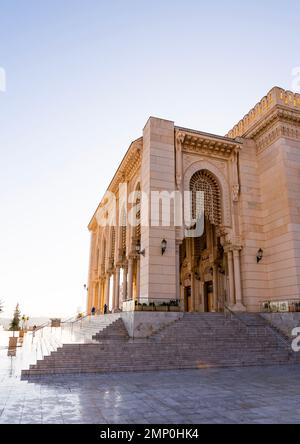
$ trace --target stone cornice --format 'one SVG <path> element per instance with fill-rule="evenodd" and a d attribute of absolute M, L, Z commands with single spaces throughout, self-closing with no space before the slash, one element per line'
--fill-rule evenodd
<path fill-rule="evenodd" d="M 227 134 L 227 137 L 234 139 L 238 137 L 243 137 L 254 138 L 259 135 L 260 132 L 280 118 L 299 124 L 300 112 L 300 95 L 275 87 Z"/>
<path fill-rule="evenodd" d="M 245 137 L 255 140 L 258 152 L 261 152 L 277 140 L 282 137 L 300 141 L 300 111 L 292 111 L 277 105 L 277 106 L 270 111 L 266 116 L 246 133 Z"/>
<path fill-rule="evenodd" d="M 136 175 L 138 171 L 141 166 L 143 143 L 143 138 L 139 138 L 131 144 L 119 167 L 108 188 L 107 191 L 117 194 L 119 186 L 119 184 L 128 182 Z M 95 230 L 97 226 L 96 217 L 97 212 L 105 203 L 105 195 L 101 201 L 94 214 L 88 226 L 90 231 Z"/>
<path fill-rule="evenodd" d="M 235 153 L 240 150 L 242 143 L 237 140 L 233 140 L 229 138 L 210 134 L 206 133 L 183 128 L 176 127 L 176 138 L 177 146 L 179 145 L 183 152 L 189 153 L 206 154 L 212 155 L 216 157 L 225 158 L 229 158 Z"/>
<path fill-rule="evenodd" d="M 108 189 L 108 191 L 115 193 L 118 191 L 119 184 L 130 181 L 136 174 L 141 165 L 142 155 L 143 141 L 142 137 L 136 141 L 132 143 L 128 151 L 116 173 Z"/>
<path fill-rule="evenodd" d="M 257 148 L 258 153 L 262 152 L 268 147 L 277 141 L 278 139 L 283 138 L 300 141 L 300 122 L 297 124 L 295 124 L 295 121 L 283 120 L 278 119 L 273 122 L 268 128 L 266 128 L 255 136 L 253 137 L 256 142 Z"/>

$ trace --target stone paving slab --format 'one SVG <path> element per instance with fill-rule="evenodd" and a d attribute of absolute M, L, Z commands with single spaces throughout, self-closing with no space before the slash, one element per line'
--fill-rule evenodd
<path fill-rule="evenodd" d="M 28 381 L 21 381 L 20 376 L 4 369 L 0 369 L 0 424 L 37 424 L 41 423 L 60 424 L 110 424 L 149 424 L 162 423 L 173 424 L 182 423 L 186 424 L 219 423 L 300 423 L 300 365 L 292 366 L 260 367 L 199 370 L 191 370 L 139 373 L 101 374 L 49 376 Z"/>

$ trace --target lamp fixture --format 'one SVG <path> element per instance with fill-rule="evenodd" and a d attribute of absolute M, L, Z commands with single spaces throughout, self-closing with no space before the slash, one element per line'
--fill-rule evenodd
<path fill-rule="evenodd" d="M 136 253 L 139 255 L 141 255 L 145 257 L 145 249 L 141 250 L 141 245 L 139 239 L 136 244 Z"/>
<path fill-rule="evenodd" d="M 161 243 L 161 248 L 162 256 L 164 255 L 167 249 L 167 240 L 165 239 L 163 239 Z"/>
<path fill-rule="evenodd" d="M 262 261 L 264 252 L 262 252 L 264 251 L 260 248 L 257 253 L 257 263 L 260 263 Z"/>

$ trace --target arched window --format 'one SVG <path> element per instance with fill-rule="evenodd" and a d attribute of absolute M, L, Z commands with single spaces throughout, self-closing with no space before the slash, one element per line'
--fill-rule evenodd
<path fill-rule="evenodd" d="M 192 214 L 194 219 L 196 216 L 196 210 L 203 201 L 204 199 L 204 209 L 205 215 L 210 222 L 214 225 L 220 225 L 222 220 L 221 201 L 221 194 L 220 190 L 219 185 L 215 177 L 207 170 L 202 170 L 195 173 L 191 179 L 190 184 L 190 190 L 192 193 Z M 203 192 L 202 196 L 199 192 Z"/>

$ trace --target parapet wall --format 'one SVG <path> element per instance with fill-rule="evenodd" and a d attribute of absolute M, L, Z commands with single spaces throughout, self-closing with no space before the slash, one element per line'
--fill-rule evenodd
<path fill-rule="evenodd" d="M 233 139 L 246 136 L 248 131 L 252 129 L 264 116 L 266 116 L 271 109 L 277 106 L 281 106 L 293 110 L 300 111 L 300 95 L 289 91 L 286 91 L 279 87 L 275 87 L 236 125 L 234 127 L 226 136 Z"/>

